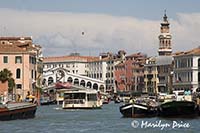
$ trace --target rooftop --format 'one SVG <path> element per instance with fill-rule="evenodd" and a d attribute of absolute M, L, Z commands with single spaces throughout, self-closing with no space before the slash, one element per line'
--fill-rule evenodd
<path fill-rule="evenodd" d="M 26 49 L 20 48 L 18 46 L 12 45 L 0 45 L 0 53 L 21 53 L 26 52 Z"/>
<path fill-rule="evenodd" d="M 59 56 L 57 57 L 44 57 L 43 61 L 44 63 L 57 62 L 74 61 L 82 61 L 87 62 L 99 60 L 99 57 L 85 56 Z"/>
<path fill-rule="evenodd" d="M 5 40 L 32 40 L 32 37 L 0 37 L 0 41 Z"/>
<path fill-rule="evenodd" d="M 173 56 L 177 56 L 190 55 L 200 55 L 200 47 L 196 47 L 198 48 L 195 48 L 191 50 L 183 52 L 177 52 L 173 54 Z"/>

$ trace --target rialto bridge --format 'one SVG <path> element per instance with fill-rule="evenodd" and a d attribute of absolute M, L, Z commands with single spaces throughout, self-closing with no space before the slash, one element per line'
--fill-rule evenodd
<path fill-rule="evenodd" d="M 48 87 L 50 87 L 51 86 L 57 82 L 64 82 L 62 83 L 68 82 L 72 83 L 74 85 L 82 86 L 88 88 L 95 89 L 102 92 L 105 92 L 105 85 L 104 81 L 92 78 L 85 76 L 78 75 L 73 73 L 69 73 L 68 70 L 67 70 L 63 68 L 53 68 L 55 69 L 50 69 L 46 71 L 43 72 L 43 83 L 42 81 L 43 86 Z"/>

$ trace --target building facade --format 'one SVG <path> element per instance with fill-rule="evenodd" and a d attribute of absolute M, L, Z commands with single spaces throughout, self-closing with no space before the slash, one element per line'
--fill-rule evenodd
<path fill-rule="evenodd" d="M 158 76 L 158 72 L 156 62 L 156 57 L 152 57 L 148 59 L 147 58 L 146 64 L 144 66 L 144 76 L 145 88 L 146 92 L 151 93 L 157 93 L 158 91 L 158 87 L 157 85 L 159 81 Z"/>
<path fill-rule="evenodd" d="M 14 94 L 23 96 L 22 97 L 24 99 L 28 91 L 32 93 L 33 93 L 36 87 L 38 78 L 37 77 L 39 76 L 38 73 L 42 73 L 38 71 L 39 67 L 37 63 L 42 54 L 41 53 L 41 47 L 38 45 L 34 45 L 32 42 L 32 38 L 30 37 L 0 37 L 0 63 L 1 69 L 8 68 L 6 69 L 10 70 L 13 75 L 13 77 L 15 81 L 16 86 L 13 91 L 14 91 Z"/>
<path fill-rule="evenodd" d="M 90 62 L 94 60 L 97 60 L 98 58 L 99 57 L 86 56 L 74 55 L 71 55 L 67 56 L 51 57 L 45 57 L 43 60 L 43 70 L 45 74 L 45 71 L 56 68 L 63 68 L 67 70 L 71 73 L 78 74 L 78 75 L 87 76 L 89 72 L 88 66 L 88 62 Z"/>
<path fill-rule="evenodd" d="M 106 78 L 107 68 L 106 70 L 107 66 L 107 58 L 106 54 L 104 57 L 104 55 L 100 55 L 98 59 L 88 62 L 88 74 L 87 76 L 91 78 L 98 79 L 104 81 L 106 84 Z"/>
<path fill-rule="evenodd" d="M 108 92 L 116 93 L 117 91 L 116 77 L 115 72 L 116 71 L 115 66 L 119 64 L 124 62 L 125 61 L 125 57 L 126 53 L 124 50 L 119 50 L 117 54 L 108 53 L 107 61 L 106 64 L 107 62 L 106 73 L 106 88 Z"/>
<path fill-rule="evenodd" d="M 176 53 L 174 55 L 174 71 L 173 86 L 174 90 L 190 90 L 194 91 L 199 87 L 200 83 L 200 48 L 196 48 L 189 51 Z"/>
<path fill-rule="evenodd" d="M 117 86 L 117 90 L 119 91 L 123 91 L 130 92 L 130 91 L 137 92 L 143 92 L 144 90 L 144 66 L 146 59 L 146 55 L 140 53 L 136 53 L 136 54 L 129 55 L 125 57 L 125 61 L 115 66 L 115 78 Z"/>
<path fill-rule="evenodd" d="M 144 80 L 145 84 L 146 92 L 153 93 L 164 93 L 168 92 L 172 90 L 172 85 L 173 67 L 173 60 L 172 56 L 160 56 L 156 57 L 152 57 L 148 59 L 145 65 L 144 74 Z"/>

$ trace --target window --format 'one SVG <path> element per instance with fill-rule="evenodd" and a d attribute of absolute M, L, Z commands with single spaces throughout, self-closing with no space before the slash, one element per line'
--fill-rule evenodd
<path fill-rule="evenodd" d="M 102 73 L 100 73 L 100 78 L 102 78 Z"/>
<path fill-rule="evenodd" d="M 22 89 L 22 84 L 16 84 L 16 88 L 18 89 Z"/>
<path fill-rule="evenodd" d="M 3 63 L 8 63 L 8 56 L 4 56 L 3 59 Z"/>
<path fill-rule="evenodd" d="M 29 63 L 34 64 L 36 64 L 36 58 L 31 56 L 29 58 Z"/>
<path fill-rule="evenodd" d="M 35 80 L 37 77 L 37 71 L 35 71 Z"/>
<path fill-rule="evenodd" d="M 97 99 L 97 95 L 95 94 L 87 94 L 87 97 L 88 101 L 96 101 Z"/>
<path fill-rule="evenodd" d="M 18 67 L 18 69 L 16 69 L 16 78 L 19 79 L 20 79 L 21 75 L 21 71 Z"/>
<path fill-rule="evenodd" d="M 31 77 L 33 80 L 34 76 L 34 71 L 32 69 L 31 73 Z"/>
<path fill-rule="evenodd" d="M 20 56 L 16 56 L 15 59 L 15 63 L 22 63 L 22 57 Z"/>

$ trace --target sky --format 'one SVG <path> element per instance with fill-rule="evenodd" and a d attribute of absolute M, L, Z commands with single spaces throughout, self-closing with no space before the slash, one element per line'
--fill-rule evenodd
<path fill-rule="evenodd" d="M 172 35 L 172 44 L 173 52 L 189 50 L 200 46 L 200 42 L 199 38 L 200 32 L 200 0 L 0 0 L 0 36 L 32 36 L 33 42 L 42 46 L 44 56 L 57 56 L 68 55 L 73 52 L 77 52 L 83 55 L 96 56 L 103 52 L 110 52 L 117 53 L 118 50 L 125 50 L 129 55 L 138 52 L 144 53 L 150 56 L 156 56 L 159 44 L 158 37 L 160 33 L 160 25 L 165 10 L 167 11 L 167 15 L 170 23 L 170 31 Z"/>

